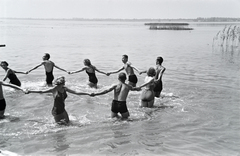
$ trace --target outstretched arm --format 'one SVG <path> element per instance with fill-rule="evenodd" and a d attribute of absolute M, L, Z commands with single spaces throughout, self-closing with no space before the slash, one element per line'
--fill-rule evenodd
<path fill-rule="evenodd" d="M 3 86 L 11 87 L 12 88 L 23 91 L 24 93 L 25 91 L 25 90 L 18 86 L 12 84 L 8 84 L 3 82 L 0 82 Z"/>
<path fill-rule="evenodd" d="M 94 69 L 98 72 L 106 75 L 109 76 L 109 74 L 99 70 L 96 68 Z"/>
<path fill-rule="evenodd" d="M 90 94 L 88 93 L 80 92 L 70 89 L 66 87 L 65 87 L 67 92 L 78 95 L 89 95 L 90 97 Z"/>
<path fill-rule="evenodd" d="M 71 72 L 68 72 L 68 74 L 72 74 L 84 71 L 86 68 L 85 66 L 84 68 L 83 68 L 80 70 L 75 71 Z"/>
<path fill-rule="evenodd" d="M 68 73 L 66 70 L 59 67 L 54 64 L 54 68 L 55 67 L 58 69 Z"/>
<path fill-rule="evenodd" d="M 27 72 L 24 72 L 14 71 L 14 73 L 27 74 Z"/>
<path fill-rule="evenodd" d="M 27 74 L 32 71 L 36 69 L 42 65 L 43 65 L 43 61 L 42 63 L 38 65 L 26 72 Z"/>
<path fill-rule="evenodd" d="M 54 88 L 50 88 L 45 90 L 28 90 L 27 93 L 49 93 L 53 92 L 53 91 L 55 87 Z"/>
<path fill-rule="evenodd" d="M 119 70 L 107 73 L 108 75 L 113 74 L 115 74 L 125 69 L 124 68 L 125 67 L 120 68 Z"/>
<path fill-rule="evenodd" d="M 110 88 L 98 93 L 92 93 L 91 96 L 93 96 L 102 95 L 107 93 L 110 92 L 115 89 L 117 85 L 115 85 L 111 87 Z"/>
<path fill-rule="evenodd" d="M 142 73 L 147 73 L 147 70 L 146 70 L 139 72 L 140 76 Z"/>
<path fill-rule="evenodd" d="M 137 90 L 142 88 L 143 87 L 144 87 L 149 84 L 153 82 L 154 82 L 154 78 L 153 77 L 150 81 L 143 84 L 138 87 L 136 87 Z"/>
<path fill-rule="evenodd" d="M 140 75 L 140 73 L 139 69 L 134 66 L 130 65 L 133 69 L 135 69 Z"/>

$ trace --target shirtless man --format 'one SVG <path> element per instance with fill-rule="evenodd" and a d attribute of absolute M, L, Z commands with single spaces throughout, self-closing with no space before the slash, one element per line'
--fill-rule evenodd
<path fill-rule="evenodd" d="M 124 73 L 119 73 L 118 79 L 119 81 L 119 83 L 114 85 L 110 88 L 101 92 L 97 93 L 92 93 L 91 96 L 94 96 L 101 95 L 105 94 L 114 90 L 114 98 L 112 102 L 111 111 L 111 118 L 118 117 L 118 112 L 120 112 L 122 119 L 126 119 L 130 116 L 129 112 L 127 108 L 126 101 L 128 94 L 130 90 L 136 90 L 136 89 L 129 85 L 125 83 L 126 78 L 126 74 Z"/>
<path fill-rule="evenodd" d="M 11 84 L 3 83 L 5 82 L 0 81 L 0 119 L 4 118 L 4 114 L 6 106 L 6 102 L 4 97 L 3 92 L 2 86 L 5 86 L 20 90 L 21 90 L 26 93 L 26 91 L 19 87 L 15 85 Z"/>
<path fill-rule="evenodd" d="M 161 57 L 157 57 L 156 62 L 156 69 L 155 67 L 156 72 L 155 79 L 155 88 L 154 86 L 155 97 L 158 97 L 159 99 L 162 89 L 163 89 L 162 78 L 163 74 L 166 69 L 166 68 L 162 66 L 163 58 Z"/>
<path fill-rule="evenodd" d="M 38 65 L 35 67 L 31 69 L 27 72 L 27 74 L 32 71 L 43 65 L 44 65 L 46 73 L 46 82 L 48 86 L 52 86 L 52 82 L 54 78 L 53 73 L 53 68 L 56 67 L 56 68 L 65 72 L 67 72 L 67 71 L 55 65 L 54 62 L 50 61 L 49 58 L 50 60 L 50 55 L 48 53 L 44 53 L 46 54 L 43 57 L 43 62 Z"/>
<path fill-rule="evenodd" d="M 134 87 L 135 87 L 138 81 L 137 76 L 135 74 L 133 69 L 135 69 L 139 74 L 139 70 L 136 67 L 132 66 L 130 62 L 128 62 L 128 57 L 127 55 L 123 55 L 122 57 L 122 61 L 124 64 L 125 65 L 121 68 L 119 70 L 107 73 L 108 75 L 117 73 L 125 69 L 126 72 L 128 76 L 128 80 L 129 82 L 128 84 Z"/>

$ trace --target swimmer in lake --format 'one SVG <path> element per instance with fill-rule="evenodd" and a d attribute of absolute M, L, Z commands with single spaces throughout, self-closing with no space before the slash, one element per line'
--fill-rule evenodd
<path fill-rule="evenodd" d="M 89 93 L 79 92 L 80 91 L 75 91 L 65 86 L 65 78 L 63 77 L 58 77 L 54 82 L 55 87 L 44 90 L 28 90 L 27 93 L 52 93 L 53 95 L 54 100 L 54 104 L 52 110 L 52 115 L 54 116 L 55 122 L 59 124 L 63 124 L 65 125 L 69 123 L 69 117 L 67 112 L 65 109 L 65 100 L 67 97 L 67 92 L 77 95 L 90 95 Z"/>
<path fill-rule="evenodd" d="M 80 70 L 75 71 L 71 72 L 67 72 L 70 74 L 78 73 L 79 72 L 86 71 L 87 75 L 89 76 L 89 80 L 88 85 L 93 88 L 97 88 L 98 79 L 97 78 L 95 72 L 96 71 L 102 74 L 104 74 L 108 76 L 110 75 L 106 73 L 102 71 L 101 71 L 91 64 L 91 61 L 88 59 L 84 59 L 83 64 L 84 62 L 85 67 L 84 67 Z"/>
<path fill-rule="evenodd" d="M 156 74 L 156 72 L 154 68 L 152 67 L 150 67 L 147 72 L 147 76 L 146 76 L 144 81 L 145 83 L 135 88 L 141 89 L 139 88 L 146 87 L 142 90 L 141 97 L 141 107 L 153 107 L 155 98 L 154 88 L 155 84 L 155 80 L 154 78 Z"/>
<path fill-rule="evenodd" d="M 20 72 L 13 70 L 8 67 L 9 64 L 5 61 L 3 61 L 1 62 L 1 66 L 6 72 L 6 74 L 4 78 L 3 79 L 4 82 L 7 78 L 10 79 L 10 83 L 18 86 L 21 86 L 21 82 L 20 81 L 16 75 L 15 73 L 27 74 L 27 72 Z"/>
<path fill-rule="evenodd" d="M 42 62 L 38 65 L 28 71 L 27 74 L 34 70 L 43 65 L 45 67 L 46 77 L 46 83 L 48 86 L 52 86 L 52 83 L 54 79 L 53 72 L 54 67 L 56 67 L 56 68 L 65 72 L 67 72 L 67 71 L 55 65 L 55 63 L 49 60 L 50 58 L 50 54 L 46 53 L 45 53 L 42 59 L 43 59 L 43 62 Z"/>
<path fill-rule="evenodd" d="M 134 72 L 134 68 L 139 74 L 139 70 L 135 67 L 129 62 L 128 61 L 128 55 L 123 55 L 122 57 L 122 61 L 124 65 L 120 69 L 116 71 L 110 72 L 107 74 L 114 74 L 119 72 L 125 69 L 126 72 L 128 76 L 128 80 L 129 82 L 128 84 L 134 87 L 135 87 L 138 81 L 138 79 Z"/>
<path fill-rule="evenodd" d="M 120 117 L 118 115 L 119 112 L 121 114 L 122 118 L 123 119 L 127 119 L 130 115 L 126 104 L 126 100 L 128 96 L 129 91 L 132 90 L 138 90 L 132 87 L 132 86 L 125 83 L 126 78 L 126 74 L 124 73 L 119 73 L 118 80 L 119 80 L 118 84 L 116 84 L 111 87 L 110 88 L 98 93 L 92 93 L 91 96 L 95 96 L 102 95 L 108 93 L 112 91 L 114 91 L 114 95 L 111 108 L 111 116 L 112 118 L 116 117 Z"/>

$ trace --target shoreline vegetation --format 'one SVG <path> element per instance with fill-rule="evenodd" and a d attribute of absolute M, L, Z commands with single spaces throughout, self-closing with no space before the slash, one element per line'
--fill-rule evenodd
<path fill-rule="evenodd" d="M 78 21 L 137 21 L 135 22 L 142 21 L 146 21 L 169 22 L 182 22 L 180 21 L 189 22 L 240 22 L 240 18 L 236 18 L 214 17 L 207 18 L 200 17 L 193 19 L 175 18 L 177 19 L 152 19 L 148 18 L 140 19 L 122 19 L 104 18 L 90 18 L 92 19 L 84 18 L 0 18 L 0 20 L 3 19 L 7 19 L 24 20 L 61 20 Z"/>

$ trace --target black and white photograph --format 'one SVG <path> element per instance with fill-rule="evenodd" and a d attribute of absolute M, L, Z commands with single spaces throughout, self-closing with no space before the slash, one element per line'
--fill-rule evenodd
<path fill-rule="evenodd" d="M 240 156 L 240 0 L 235 0 L 0 0 L 0 152 L 0 156 Z"/>

